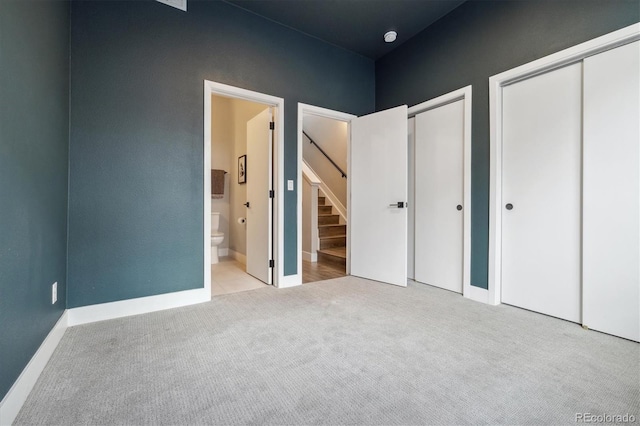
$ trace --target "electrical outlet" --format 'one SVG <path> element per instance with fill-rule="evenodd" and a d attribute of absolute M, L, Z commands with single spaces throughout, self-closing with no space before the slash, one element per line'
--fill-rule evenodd
<path fill-rule="evenodd" d="M 52 285 L 52 304 L 55 304 L 57 301 L 57 282 L 54 282 Z"/>

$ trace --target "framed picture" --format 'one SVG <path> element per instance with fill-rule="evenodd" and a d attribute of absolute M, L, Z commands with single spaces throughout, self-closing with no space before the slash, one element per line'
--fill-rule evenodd
<path fill-rule="evenodd" d="M 241 184 L 245 184 L 246 182 L 246 172 L 247 174 L 246 165 L 246 155 L 245 155 L 238 157 L 238 183 Z"/>

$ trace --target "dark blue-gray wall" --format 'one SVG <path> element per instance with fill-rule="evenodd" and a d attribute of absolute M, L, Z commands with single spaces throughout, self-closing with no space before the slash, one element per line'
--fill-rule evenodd
<path fill-rule="evenodd" d="M 357 114 L 374 111 L 375 79 L 373 61 L 325 43 L 219 1 L 190 1 L 186 13 L 157 2 L 73 1 L 71 15 L 71 107 L 68 296 L 69 308 L 80 306 L 203 287 L 203 83 L 206 79 L 285 98 L 285 179 L 296 179 L 297 101 Z M 285 192 L 284 274 L 297 273 L 296 192 Z"/>
<path fill-rule="evenodd" d="M 0 400 L 4 397 L 65 309 L 66 263 L 69 90 L 69 5 L 65 2 L 0 1 Z M 51 305 L 51 285 L 58 281 L 58 303 Z"/>
<path fill-rule="evenodd" d="M 640 21 L 640 1 L 564 0 L 479 1 L 470 0 L 389 54 L 376 61 L 376 109 L 380 110 L 401 104 L 414 105 L 468 85 L 473 85 L 472 106 L 472 179 L 471 284 L 487 289 L 488 247 L 489 147 L 489 114 L 488 81 L 490 76 Z"/>

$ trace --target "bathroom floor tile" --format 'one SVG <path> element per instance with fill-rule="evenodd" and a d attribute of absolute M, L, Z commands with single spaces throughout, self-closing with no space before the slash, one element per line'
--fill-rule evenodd
<path fill-rule="evenodd" d="M 211 289 L 212 296 L 227 294 L 263 288 L 267 285 L 246 273 L 245 265 L 229 257 L 221 257 L 219 263 L 211 265 L 212 276 Z"/>

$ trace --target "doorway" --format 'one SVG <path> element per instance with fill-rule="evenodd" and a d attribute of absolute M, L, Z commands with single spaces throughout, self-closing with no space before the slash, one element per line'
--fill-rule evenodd
<path fill-rule="evenodd" d="M 348 150 L 350 137 L 349 120 L 335 112 L 331 114 L 321 112 L 317 109 L 306 108 L 302 105 L 299 116 L 302 143 L 300 147 L 301 159 L 300 163 L 302 192 L 301 243 L 299 249 L 302 255 L 302 283 L 307 283 L 342 277 L 347 274 L 348 253 L 347 249 L 348 237 Z"/>
<path fill-rule="evenodd" d="M 279 287 L 282 280 L 282 199 L 280 195 L 283 181 L 282 173 L 283 133 L 278 130 L 283 128 L 283 118 L 279 112 L 283 110 L 283 99 L 205 80 L 204 95 L 204 264 L 205 287 L 212 295 L 252 289 L 270 284 Z M 213 245 L 212 223 L 217 225 L 218 245 Z M 212 264 L 218 253 L 218 262 Z"/>

